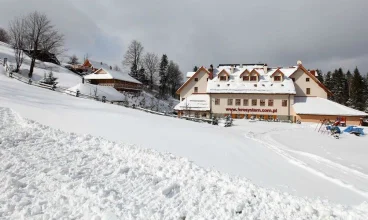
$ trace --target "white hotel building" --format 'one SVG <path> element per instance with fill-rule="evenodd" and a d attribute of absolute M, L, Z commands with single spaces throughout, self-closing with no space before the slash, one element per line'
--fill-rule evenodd
<path fill-rule="evenodd" d="M 297 120 L 315 122 L 326 119 L 333 121 L 338 117 L 345 117 L 348 124 L 359 124 L 360 118 L 368 115 L 367 114 L 338 104 L 327 99 L 327 97 L 333 95 L 316 77 L 316 71 L 308 71 L 299 60 L 296 66 L 275 68 L 270 68 L 265 64 L 232 64 L 220 65 L 216 68 L 211 67 L 207 69 L 203 67 L 199 68 L 196 72 L 187 72 L 187 81 L 179 88 L 177 92 L 180 96 L 181 101 L 175 108 L 179 115 L 210 118 L 211 116 L 218 117 L 223 117 L 230 114 L 233 118 L 241 118 L 254 116 L 261 117 L 265 119 L 276 118 L 283 120 L 288 119 L 295 121 Z"/>

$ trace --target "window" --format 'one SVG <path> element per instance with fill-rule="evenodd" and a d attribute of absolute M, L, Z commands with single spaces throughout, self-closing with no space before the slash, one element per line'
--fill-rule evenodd
<path fill-rule="evenodd" d="M 257 99 L 252 99 L 252 106 L 257 106 Z"/>
<path fill-rule="evenodd" d="M 194 87 L 194 93 L 198 93 L 198 87 Z"/>
<path fill-rule="evenodd" d="M 287 107 L 287 100 L 282 100 L 282 105 L 283 107 Z"/>
<path fill-rule="evenodd" d="M 250 79 L 250 81 L 257 81 L 257 76 L 251 76 Z"/>
<path fill-rule="evenodd" d="M 182 98 L 182 102 L 184 99 L 186 98 Z"/>
<path fill-rule="evenodd" d="M 195 112 L 195 118 L 200 118 L 200 113 L 199 112 Z"/>
<path fill-rule="evenodd" d="M 226 104 L 230 105 L 233 105 L 233 99 L 228 99 L 228 103 Z"/>
<path fill-rule="evenodd" d="M 235 105 L 238 106 L 242 105 L 241 104 L 241 99 L 236 99 L 235 101 Z"/>
<path fill-rule="evenodd" d="M 295 78 L 292 78 L 292 81 L 295 82 Z"/>
<path fill-rule="evenodd" d="M 198 78 L 195 78 L 196 83 L 198 80 Z"/>
<path fill-rule="evenodd" d="M 309 82 L 310 80 L 310 78 L 306 78 L 306 82 Z"/>
<path fill-rule="evenodd" d="M 306 88 L 306 94 L 309 95 L 310 95 L 311 89 L 310 88 Z"/>
<path fill-rule="evenodd" d="M 271 99 L 269 100 L 268 101 L 268 106 L 273 106 L 273 100 Z"/>
<path fill-rule="evenodd" d="M 243 99 L 243 106 L 248 106 L 249 104 L 249 100 L 247 99 Z"/>
<path fill-rule="evenodd" d="M 207 78 L 207 82 L 209 79 L 210 78 Z"/>
<path fill-rule="evenodd" d="M 215 105 L 220 105 L 220 99 L 216 98 L 215 101 Z"/>
<path fill-rule="evenodd" d="M 281 81 L 281 76 L 274 76 L 274 81 Z"/>
<path fill-rule="evenodd" d="M 226 76 L 220 76 L 220 81 L 226 81 Z"/>
<path fill-rule="evenodd" d="M 260 100 L 260 106 L 265 106 L 265 100 L 261 99 L 263 100 Z"/>
<path fill-rule="evenodd" d="M 249 81 L 249 76 L 243 76 L 243 81 Z"/>

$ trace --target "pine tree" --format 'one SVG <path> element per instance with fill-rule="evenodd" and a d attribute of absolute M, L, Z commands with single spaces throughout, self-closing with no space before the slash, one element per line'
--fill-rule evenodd
<path fill-rule="evenodd" d="M 161 59 L 159 73 L 160 80 L 159 83 L 160 83 L 159 87 L 159 91 L 160 97 L 165 97 L 167 92 L 167 90 L 168 84 L 167 86 L 168 80 L 168 58 L 166 54 L 163 54 L 162 58 Z"/>
<path fill-rule="evenodd" d="M 350 96 L 351 84 L 352 79 L 352 75 L 349 69 L 346 74 L 346 77 L 348 85 L 349 96 Z"/>
<path fill-rule="evenodd" d="M 324 83 L 325 81 L 325 85 L 331 92 L 333 83 L 332 80 L 331 73 L 332 72 L 328 71 L 325 77 Z M 332 99 L 332 97 L 329 97 L 329 99 Z"/>
<path fill-rule="evenodd" d="M 317 74 L 317 78 L 321 83 L 325 83 L 324 82 L 323 74 L 321 70 L 317 69 L 316 71 L 318 75 Z"/>
<path fill-rule="evenodd" d="M 351 107 L 356 109 L 359 110 L 364 111 L 365 109 L 366 100 L 364 98 L 364 90 L 365 85 L 364 84 L 364 80 L 359 71 L 357 67 L 356 67 L 354 71 L 354 76 L 353 74 L 351 85 L 351 89 L 349 103 Z"/>
<path fill-rule="evenodd" d="M 131 67 L 129 75 L 138 80 L 138 68 L 136 63 L 133 63 Z"/>

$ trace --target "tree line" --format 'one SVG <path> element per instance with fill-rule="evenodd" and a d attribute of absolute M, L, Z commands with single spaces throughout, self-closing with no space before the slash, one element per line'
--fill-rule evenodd
<path fill-rule="evenodd" d="M 130 44 L 125 54 L 124 58 L 122 62 L 123 66 L 129 69 L 129 75 L 138 80 L 148 87 L 151 91 L 157 89 L 159 94 L 160 98 L 166 99 L 169 96 L 175 96 L 176 91 L 181 85 L 183 81 L 183 75 L 180 70 L 179 65 L 172 60 L 169 61 L 168 56 L 165 54 L 161 55 L 161 60 L 158 55 L 154 53 L 150 52 L 144 53 L 144 48 L 142 44 L 137 40 L 133 40 Z"/>
<path fill-rule="evenodd" d="M 43 52 L 51 53 L 57 55 L 61 53 L 64 41 L 64 36 L 52 24 L 50 19 L 43 13 L 35 11 L 25 16 L 14 18 L 9 24 L 8 31 L 0 27 L 0 41 L 10 44 L 14 50 L 15 60 L 15 72 L 19 72 L 21 66 L 24 60 L 24 52 L 27 51 L 31 59 L 31 62 L 28 76 L 32 77 L 37 58 L 40 53 Z"/>
<path fill-rule="evenodd" d="M 343 105 L 362 111 L 368 112 L 368 73 L 366 76 L 362 76 L 359 71 L 357 66 L 351 74 L 350 70 L 345 72 L 340 68 L 333 71 L 329 71 L 324 75 L 321 70 L 317 70 L 318 76 L 317 78 L 333 93 L 333 96 L 329 97 L 329 99 Z"/>

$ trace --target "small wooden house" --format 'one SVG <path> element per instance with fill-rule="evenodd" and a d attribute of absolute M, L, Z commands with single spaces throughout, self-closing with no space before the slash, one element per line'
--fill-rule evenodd
<path fill-rule="evenodd" d="M 92 84 L 104 86 L 110 86 L 115 88 L 116 90 L 121 91 L 126 91 L 137 92 L 142 90 L 143 86 L 143 84 L 129 75 L 128 74 L 116 71 L 109 69 L 101 68 L 91 74 L 84 76 L 84 79 L 89 81 Z"/>

